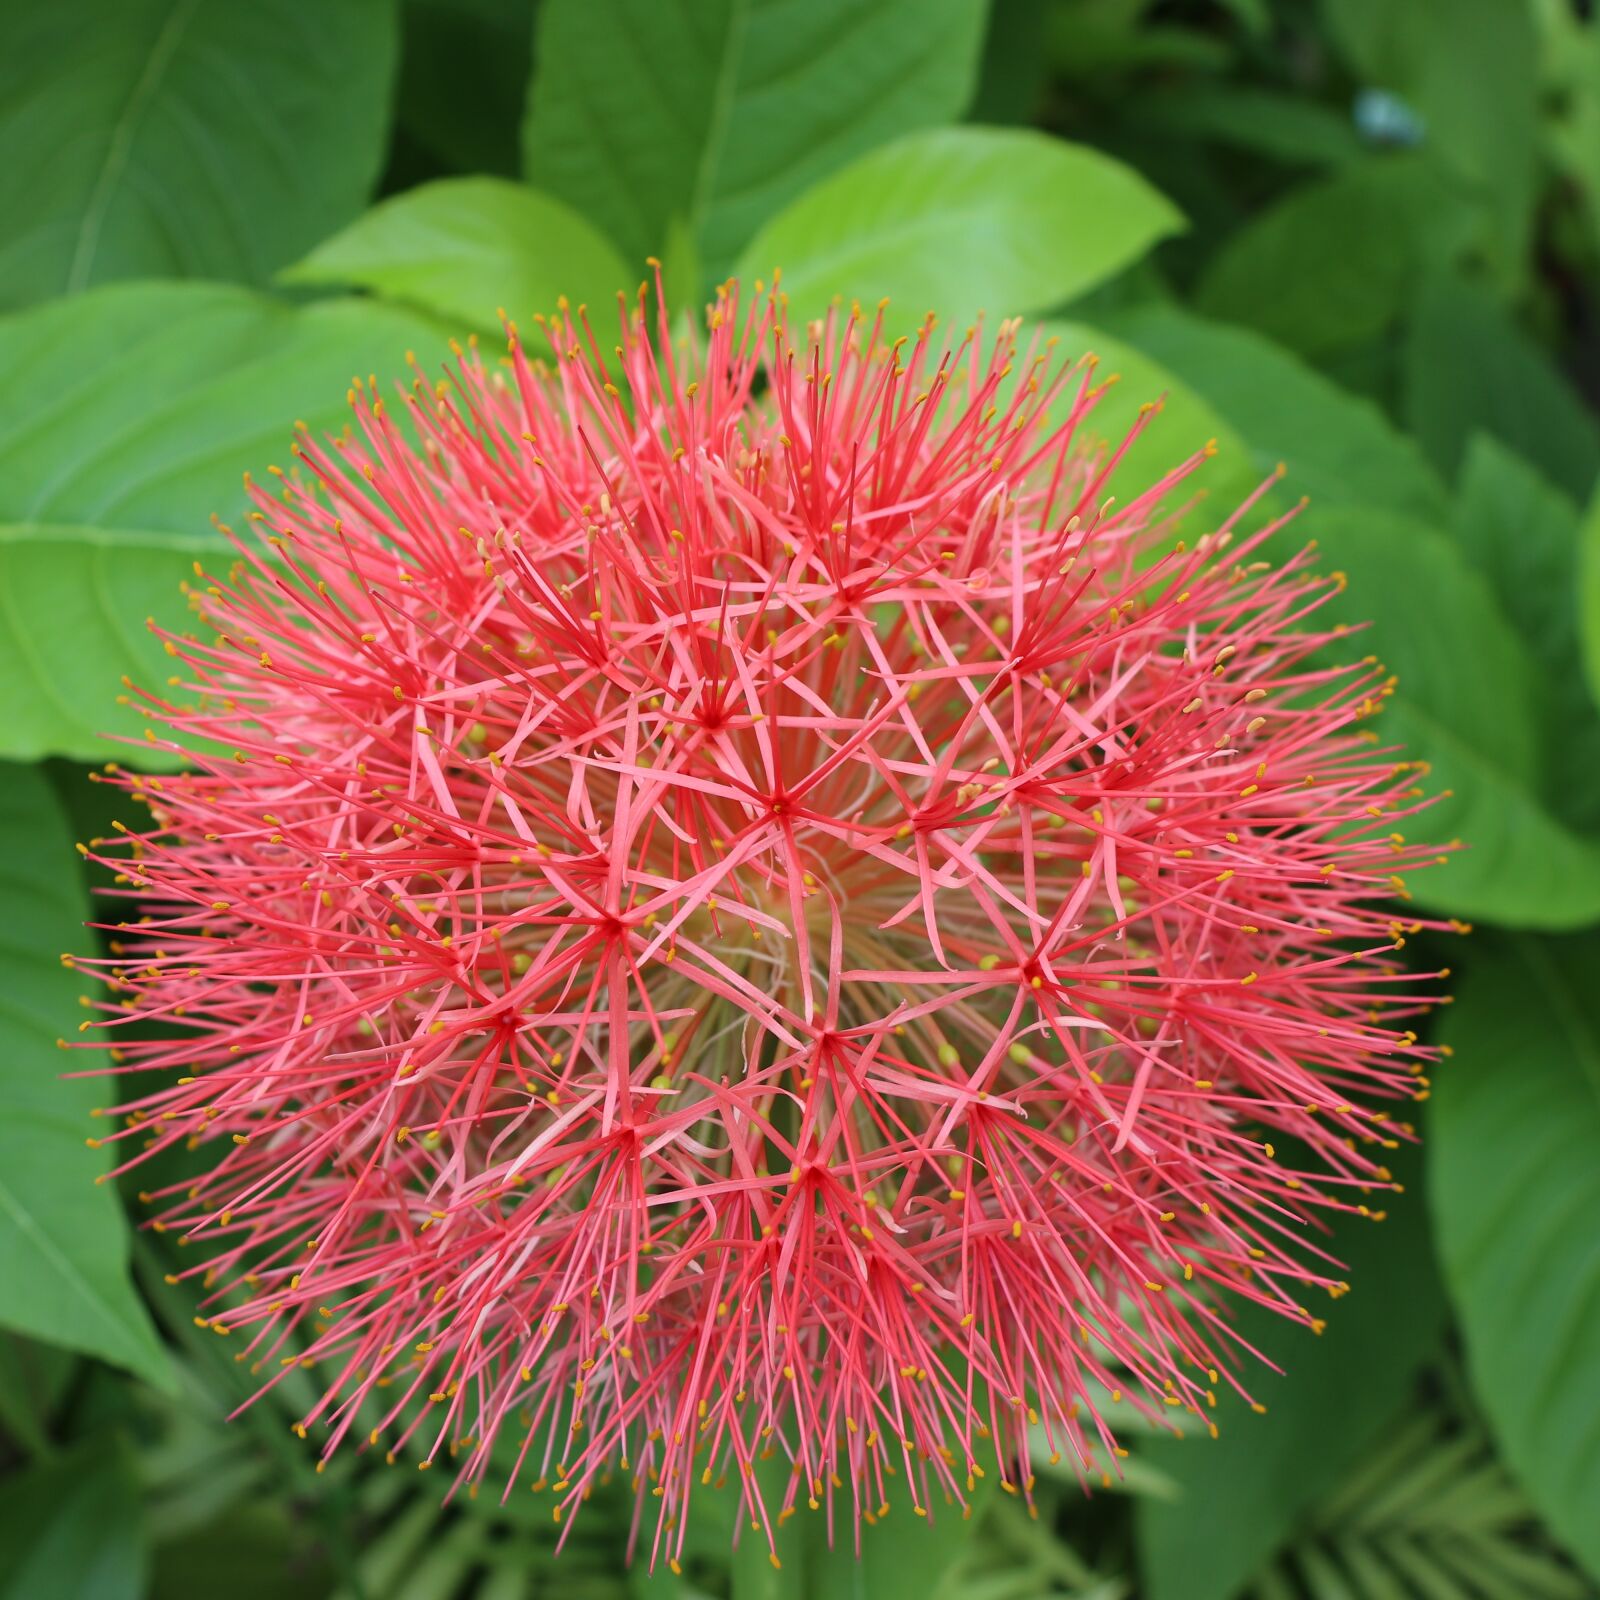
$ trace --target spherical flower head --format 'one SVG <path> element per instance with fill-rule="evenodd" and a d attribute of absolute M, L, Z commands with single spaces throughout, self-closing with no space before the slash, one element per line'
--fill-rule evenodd
<path fill-rule="evenodd" d="M 1311 1299 L 1346 1287 L 1322 1238 L 1329 1212 L 1366 1211 L 1431 1053 L 1410 1029 L 1430 989 L 1399 962 L 1398 873 L 1429 858 L 1397 826 L 1424 801 L 1411 768 L 1361 725 L 1387 688 L 1376 662 L 1331 666 L 1317 609 L 1341 586 L 1302 553 L 1271 563 L 1287 537 L 1252 504 L 1218 523 L 1184 485 L 1208 447 L 1153 484 L 1110 489 L 1124 452 L 1085 444 L 1098 372 L 1017 330 L 894 340 L 858 312 L 792 331 L 773 295 L 745 309 L 730 285 L 690 350 L 640 292 L 613 350 L 567 311 L 493 361 L 471 352 L 391 406 L 358 381 L 345 438 L 296 441 L 297 468 L 261 489 L 234 567 L 195 586 L 205 638 L 168 637 L 177 687 L 142 698 L 186 772 L 117 778 L 154 818 L 113 860 L 136 907 L 117 933 L 103 1033 L 132 1096 L 119 1108 L 128 1163 L 187 1144 L 191 1171 L 146 1197 L 196 1260 L 180 1274 L 264 1382 L 310 1367 L 322 1393 L 298 1424 L 309 1436 L 555 1493 L 557 1519 L 613 1469 L 637 1486 L 643 1553 L 674 1560 L 697 1486 L 731 1480 L 764 1536 L 801 1501 L 848 1531 L 892 1500 L 949 1516 L 984 1473 L 1027 1491 L 1033 1452 L 1058 1453 L 1098 1480 L 1116 1453 L 1095 1401 L 1116 1392 L 1161 1421 L 1250 1387 L 1253 1362 L 1231 1319 L 1244 1300 L 1320 1329 Z"/>

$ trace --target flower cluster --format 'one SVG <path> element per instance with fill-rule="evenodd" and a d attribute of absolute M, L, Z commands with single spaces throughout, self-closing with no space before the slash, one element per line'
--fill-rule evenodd
<path fill-rule="evenodd" d="M 1366 1210 L 1431 1054 L 1411 1029 L 1429 990 L 1400 964 L 1399 874 L 1429 858 L 1395 829 L 1423 801 L 1414 770 L 1360 726 L 1387 689 L 1376 662 L 1331 667 L 1315 613 L 1340 584 L 1241 512 L 1212 524 L 1184 485 L 1208 447 L 1132 496 L 1109 496 L 1120 450 L 1084 447 L 1098 372 L 1016 329 L 890 341 L 872 315 L 838 315 L 792 336 L 778 295 L 743 306 L 730 285 L 689 349 L 641 292 L 612 354 L 567 310 L 495 362 L 461 351 L 444 382 L 415 381 L 396 408 L 358 381 L 344 438 L 296 441 L 296 469 L 255 490 L 257 532 L 231 570 L 193 586 L 206 638 L 168 637 L 177 676 L 139 701 L 189 767 L 175 776 L 113 775 L 153 816 L 120 843 L 95 845 L 137 907 L 115 928 L 99 1040 L 127 1092 L 113 1137 L 130 1167 L 176 1145 L 205 1153 L 146 1200 L 193 1254 L 206 1317 L 264 1377 L 313 1366 L 322 1396 L 298 1424 L 330 1453 L 344 1441 L 556 1493 L 556 1517 L 618 1466 L 638 1485 L 644 1550 L 672 1560 L 694 1486 L 731 1478 L 764 1531 L 805 1501 L 849 1525 L 902 1497 L 920 1514 L 948 1515 L 984 1472 L 1027 1492 L 1034 1451 L 1114 1471 L 1115 1442 L 1096 1397 L 1208 1415 L 1223 1385 L 1248 1393 L 1250 1361 L 1229 1314 L 1245 1298 L 1319 1328 L 1307 1297 L 1345 1287 L 1318 1235 L 1327 1212 Z M 754 1465 L 776 1454 L 789 1474 L 774 1494 Z"/>

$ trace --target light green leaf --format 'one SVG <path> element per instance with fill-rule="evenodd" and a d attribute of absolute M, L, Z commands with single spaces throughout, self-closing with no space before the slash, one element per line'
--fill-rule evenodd
<path fill-rule="evenodd" d="M 0 309 L 18 306 L 116 279 L 167 276 L 260 280 L 360 210 L 377 179 L 384 156 L 396 52 L 395 0 L 350 0 L 309 9 L 299 0 L 57 0 L 41 5 L 15 0 L 6 5 L 0 78 Z"/>
<path fill-rule="evenodd" d="M 742 258 L 742 277 L 768 276 L 779 266 L 794 318 L 820 316 L 835 295 L 870 303 L 890 296 L 900 325 L 915 325 L 929 309 L 958 330 L 980 309 L 999 317 L 1057 306 L 1107 279 L 1184 225 L 1179 212 L 1134 171 L 1095 151 L 1030 131 L 966 128 L 914 134 L 872 153 L 810 190 L 762 229 Z"/>
<path fill-rule="evenodd" d="M 1376 654 L 1399 683 L 1374 727 L 1381 739 L 1432 765 L 1424 786 L 1438 801 L 1399 826 L 1408 839 L 1465 842 L 1445 863 L 1408 875 L 1407 886 L 1422 906 L 1464 917 L 1552 931 L 1579 926 L 1600 916 L 1600 843 L 1569 831 L 1540 800 L 1546 766 L 1537 668 L 1500 611 L 1484 578 L 1468 567 L 1450 539 L 1420 523 L 1378 511 L 1347 509 L 1309 514 L 1284 537 L 1316 536 L 1325 568 L 1345 571 L 1349 589 L 1322 614 L 1329 621 L 1371 624 L 1349 640 L 1348 655 Z"/>
<path fill-rule="evenodd" d="M 524 133 L 524 170 L 529 179 L 605 227 L 635 271 L 647 254 L 664 252 L 671 218 L 686 219 L 711 274 L 721 277 L 758 227 L 794 196 L 864 151 L 907 130 L 946 123 L 963 112 L 974 86 L 987 6 L 979 0 L 546 0 L 538 23 L 536 72 Z"/>
<path fill-rule="evenodd" d="M 1240 1333 L 1283 1371 L 1281 1375 L 1256 1362 L 1245 1375 L 1249 1389 L 1268 1409 L 1258 1416 L 1236 1402 L 1218 1408 L 1219 1437 L 1191 1429 L 1183 1439 L 1151 1439 L 1140 1444 L 1141 1458 L 1176 1482 L 1182 1493 L 1173 1499 L 1142 1499 L 1137 1503 L 1138 1533 L 1149 1600 L 1229 1600 L 1289 1534 L 1299 1519 L 1361 1459 L 1409 1392 L 1417 1370 L 1436 1351 L 1447 1318 L 1433 1264 L 1420 1196 L 1408 1194 L 1384 1199 L 1389 1218 L 1377 1226 L 1359 1217 L 1343 1217 L 1327 1249 L 1346 1266 L 1352 1293 L 1329 1306 L 1322 1338 L 1257 1307 L 1243 1306 L 1237 1318 Z M 1393 1162 L 1397 1175 L 1407 1180 L 1420 1164 L 1404 1151 Z"/>
<path fill-rule="evenodd" d="M 1600 1232 L 1592 1224 L 1600 1209 L 1600 1014 L 1595 977 L 1600 967 L 1600 941 L 1589 935 L 1568 940 L 1500 940 L 1474 951 L 1442 1033 L 1455 1055 L 1440 1068 L 1430 1122 L 1430 1200 L 1445 1274 L 1461 1321 L 1474 1388 L 1506 1457 L 1545 1519 L 1597 1579 L 1600 1574 L 1600 1375 Z"/>
<path fill-rule="evenodd" d="M 1206 322 L 1174 308 L 1155 306 L 1105 316 L 1102 325 L 1158 361 L 1208 401 L 1247 442 L 1263 475 L 1281 460 L 1287 468 L 1286 491 L 1310 496 L 1314 507 L 1369 504 L 1440 520 L 1447 510 L 1444 488 L 1412 442 L 1391 430 L 1376 407 L 1338 388 L 1259 335 Z"/>
<path fill-rule="evenodd" d="M 1210 316 L 1248 325 L 1304 355 L 1314 356 L 1349 347 L 1383 333 L 1400 318 L 1420 273 L 1455 261 L 1470 237 L 1475 215 L 1459 182 L 1434 163 L 1417 156 L 1375 156 L 1298 188 L 1233 232 L 1213 257 L 1196 291 L 1196 308 Z"/>
<path fill-rule="evenodd" d="M 386 200 L 280 275 L 286 283 L 353 285 L 479 329 L 498 329 L 502 313 L 527 327 L 534 313 L 553 313 L 561 295 L 595 309 L 597 326 L 614 326 L 616 293 L 631 288 L 638 275 L 627 270 L 608 241 L 568 205 L 516 183 L 494 178 L 460 178 L 426 184 Z"/>
<path fill-rule="evenodd" d="M 80 1447 L 74 1454 L 7 1478 L 7 1492 L 0 1500 L 0 1549 L 5 1555 L 4 1571 L 0 1571 L 0 1600 L 143 1600 L 147 1560 L 137 1478 L 130 1452 L 119 1442 L 99 1440 Z"/>
<path fill-rule="evenodd" d="M 85 947 L 88 907 L 72 844 L 46 779 L 36 769 L 0 764 L 0 1141 L 0 1323 L 34 1337 L 104 1358 L 166 1388 L 173 1381 L 162 1345 L 129 1280 L 127 1233 L 114 1188 L 95 1179 L 109 1167 L 105 1154 L 89 1149 L 85 1140 L 96 1130 L 89 1111 L 107 1098 L 105 1084 L 61 1074 L 99 1064 L 101 1057 L 61 1052 L 57 1039 L 74 1033 L 84 1014 L 76 1003 L 85 979 L 61 965 L 60 954 Z"/>
<path fill-rule="evenodd" d="M 1600 468 L 1600 429 L 1589 409 L 1543 351 L 1484 290 L 1456 277 L 1437 277 L 1426 284 L 1414 308 L 1403 352 L 1403 413 L 1406 424 L 1442 472 L 1454 477 L 1473 432 L 1487 432 L 1511 447 L 1572 496 L 1585 500 Z"/>
<path fill-rule="evenodd" d="M 1504 613 L 1543 672 L 1547 762 L 1543 790 L 1555 815 L 1577 828 L 1600 826 L 1600 720 L 1585 683 L 1579 619 L 1579 512 L 1577 506 L 1513 452 L 1487 435 L 1476 435 L 1468 447 L 1453 524 L 1457 542 L 1472 565 L 1488 579 Z"/>

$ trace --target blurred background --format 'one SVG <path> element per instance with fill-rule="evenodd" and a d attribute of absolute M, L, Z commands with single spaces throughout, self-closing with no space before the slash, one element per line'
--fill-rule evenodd
<path fill-rule="evenodd" d="M 1600 516 L 1600 23 L 1585 0 L 0 0 L 0 1600 L 515 1600 L 519 1597 L 1209 1600 L 1575 1600 L 1600 1593 Z M 1094 1489 L 1040 1467 L 1035 1508 L 989 1490 L 968 1522 L 884 1519 L 849 1561 L 796 1519 L 779 1573 L 748 1542 L 730 1556 L 731 1507 L 705 1496 L 682 1579 L 624 1566 L 631 1504 L 621 1484 L 596 1494 L 557 1561 L 548 1504 L 529 1496 L 440 1505 L 440 1482 L 346 1451 L 323 1474 L 291 1428 L 298 1383 L 227 1421 L 253 1383 L 165 1277 L 177 1242 L 136 1228 L 137 1186 L 93 1185 L 106 1157 L 84 1145 L 96 1088 L 57 1077 L 84 991 L 57 954 L 85 947 L 91 885 L 71 844 L 105 832 L 113 812 L 86 770 L 109 759 L 160 767 L 117 694 L 120 677 L 165 678 L 145 617 L 182 625 L 180 578 L 244 504 L 239 475 L 285 454 L 295 420 L 337 430 L 351 375 L 437 371 L 450 341 L 552 308 L 561 292 L 600 308 L 655 255 L 685 316 L 726 276 L 783 273 L 796 312 L 893 295 L 891 318 L 1023 314 L 1122 376 L 1092 426 L 1115 439 L 1144 400 L 1167 396 L 1160 421 L 1121 470 L 1130 482 L 1216 438 L 1210 490 L 1219 509 L 1284 462 L 1280 504 L 1309 495 L 1301 530 L 1350 576 L 1346 613 L 1400 678 L 1383 723 L 1449 791 L 1423 830 L 1471 847 L 1417 883 L 1413 910 L 1474 925 L 1471 939 L 1413 939 L 1417 965 L 1454 964 L 1456 1001 L 1436 1023 L 1448 1060 L 1385 1221 L 1339 1231 L 1354 1288 L 1323 1336 L 1249 1326 L 1285 1372 L 1264 1415 L 1219 1412 L 1220 1438 L 1152 1436 L 1128 1414 L 1124 1476 Z"/>

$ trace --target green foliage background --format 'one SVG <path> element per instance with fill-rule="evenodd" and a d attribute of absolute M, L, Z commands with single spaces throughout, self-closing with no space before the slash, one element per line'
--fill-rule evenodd
<path fill-rule="evenodd" d="M 1600 1594 L 1600 67 L 1600 20 L 1583 0 L 0 0 L 0 1600 L 513 1600 L 529 1596 L 709 1600 L 1088 1600 L 1563 1600 Z M 796 1519 L 776 1572 L 749 1539 L 731 1555 L 732 1508 L 704 1501 L 683 1578 L 624 1567 L 629 1509 L 619 1487 L 596 1494 L 558 1562 L 547 1508 L 527 1496 L 441 1506 L 436 1482 L 345 1454 L 324 1475 L 289 1429 L 297 1383 L 233 1419 L 250 1385 L 165 1279 L 164 1241 L 129 1226 L 138 1199 L 93 1181 L 104 1159 L 85 1143 L 96 1087 L 58 1076 L 82 987 L 56 954 L 82 945 L 92 889 L 70 844 L 110 825 L 85 763 L 162 763 L 116 695 L 120 678 L 165 676 L 144 619 L 183 623 L 178 581 L 243 504 L 239 472 L 269 466 L 297 421 L 337 430 L 349 376 L 437 365 L 451 337 L 637 282 L 647 253 L 661 257 L 674 307 L 688 313 L 723 275 L 784 276 L 795 314 L 892 295 L 894 318 L 1029 315 L 1123 376 L 1094 425 L 1114 438 L 1143 399 L 1168 399 L 1124 481 L 1215 438 L 1214 505 L 1283 464 L 1330 565 L 1350 574 L 1345 613 L 1401 678 L 1385 720 L 1450 793 L 1423 826 L 1471 847 L 1414 884 L 1425 909 L 1478 924 L 1471 940 L 1420 945 L 1418 964 L 1455 961 L 1457 1001 L 1437 1030 L 1452 1050 L 1390 1219 L 1340 1234 L 1355 1289 L 1319 1342 L 1285 1326 L 1249 1330 L 1285 1374 L 1265 1415 L 1222 1413 L 1219 1439 L 1151 1437 L 1129 1416 L 1126 1476 L 1092 1497 L 1041 1468 L 1037 1517 L 1001 1494 L 936 1527 L 891 1517 L 866 1531 L 860 1563 Z"/>

